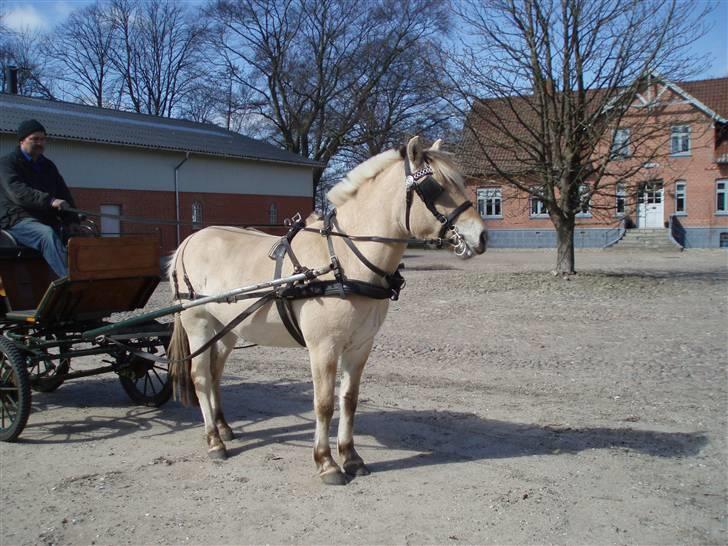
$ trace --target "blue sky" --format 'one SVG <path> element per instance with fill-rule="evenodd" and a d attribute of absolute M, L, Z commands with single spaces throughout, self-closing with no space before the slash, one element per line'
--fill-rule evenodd
<path fill-rule="evenodd" d="M 11 28 L 18 29 L 26 27 L 48 30 L 61 21 L 75 8 L 91 3 L 93 0 L 0 0 L 0 4 L 6 16 L 6 22 Z M 728 26 L 728 0 L 680 0 L 696 4 L 696 9 L 708 2 L 717 5 L 714 14 L 715 20 L 711 21 L 713 29 L 694 44 L 696 56 L 708 55 L 710 66 L 698 76 L 704 78 L 728 76 L 728 34 L 725 30 Z M 199 5 L 203 0 L 177 0 Z"/>

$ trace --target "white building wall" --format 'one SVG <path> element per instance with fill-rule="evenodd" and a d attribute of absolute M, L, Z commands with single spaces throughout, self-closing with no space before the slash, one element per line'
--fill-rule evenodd
<path fill-rule="evenodd" d="M 46 155 L 56 164 L 69 187 L 163 191 L 174 191 L 174 168 L 185 158 L 185 154 L 132 148 L 124 146 L 104 145 L 70 141 L 50 140 L 46 149 Z M 312 193 L 312 168 L 191 154 L 189 159 L 178 171 L 179 191 L 260 195 L 303 196 L 311 197 Z M 2 134 L 0 138 L 0 154 L 10 153 L 18 145 L 14 135 Z"/>

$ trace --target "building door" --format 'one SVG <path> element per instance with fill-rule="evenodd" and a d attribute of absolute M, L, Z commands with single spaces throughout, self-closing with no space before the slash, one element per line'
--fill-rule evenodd
<path fill-rule="evenodd" d="M 116 237 L 120 236 L 121 230 L 120 219 L 118 218 L 121 213 L 121 205 L 100 205 L 100 211 L 102 215 L 111 215 L 109 216 L 101 216 L 100 223 L 101 231 L 101 235 L 107 237 Z"/>
<path fill-rule="evenodd" d="M 640 191 L 638 199 L 638 227 L 646 229 L 651 228 L 660 228 L 664 227 L 664 189 L 661 182 L 652 182 L 645 185 Z"/>

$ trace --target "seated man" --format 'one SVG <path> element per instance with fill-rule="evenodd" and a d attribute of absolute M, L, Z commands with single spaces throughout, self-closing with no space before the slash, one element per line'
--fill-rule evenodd
<path fill-rule="evenodd" d="M 19 144 L 17 149 L 0 159 L 0 227 L 11 233 L 19 243 L 40 251 L 54 272 L 60 277 L 67 276 L 67 254 L 61 235 L 62 222 L 59 216 L 60 212 L 70 207 L 75 207 L 71 194 L 58 170 L 52 161 L 43 156 L 46 137 L 46 130 L 38 121 L 31 119 L 23 122 L 19 125 L 17 133 Z M 72 215 L 69 220 L 78 222 L 77 215 Z"/>

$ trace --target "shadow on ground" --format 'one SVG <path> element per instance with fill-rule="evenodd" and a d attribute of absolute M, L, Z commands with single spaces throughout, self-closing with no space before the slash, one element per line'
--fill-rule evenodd
<path fill-rule="evenodd" d="M 355 437 L 371 436 L 382 449 L 417 453 L 385 462 L 367 461 L 372 471 L 385 471 L 468 461 L 573 453 L 594 449 L 618 449 L 659 457 L 677 458 L 696 455 L 709 441 L 702 432 L 665 432 L 624 427 L 588 427 L 570 428 L 526 424 L 482 418 L 474 414 L 427 409 L 415 410 L 368 408 L 365 402 L 357 413 Z M 87 442 L 142 432 L 150 439 L 198 426 L 202 434 L 202 421 L 198 408 L 186 408 L 173 401 L 161 408 L 129 408 L 121 393 L 115 396 L 111 391 L 119 386 L 107 381 L 99 385 L 89 381 L 75 385 L 65 385 L 56 393 L 43 395 L 42 401 L 34 403 L 34 411 L 39 412 L 21 439 L 25 443 L 62 443 Z M 230 457 L 268 445 L 291 443 L 298 445 L 313 441 L 312 390 L 309 382 L 275 383 L 244 383 L 224 384 L 222 394 L 228 419 L 234 429 L 237 439 L 228 443 Z M 89 415 L 60 422 L 43 420 L 42 410 L 60 406 L 80 406 L 79 399 L 84 401 L 81 410 Z M 267 420 L 296 416 L 293 424 L 266 426 Z M 99 415 L 93 407 L 119 408 L 119 415 Z M 332 426 L 332 437 L 337 429 L 335 420 Z"/>

